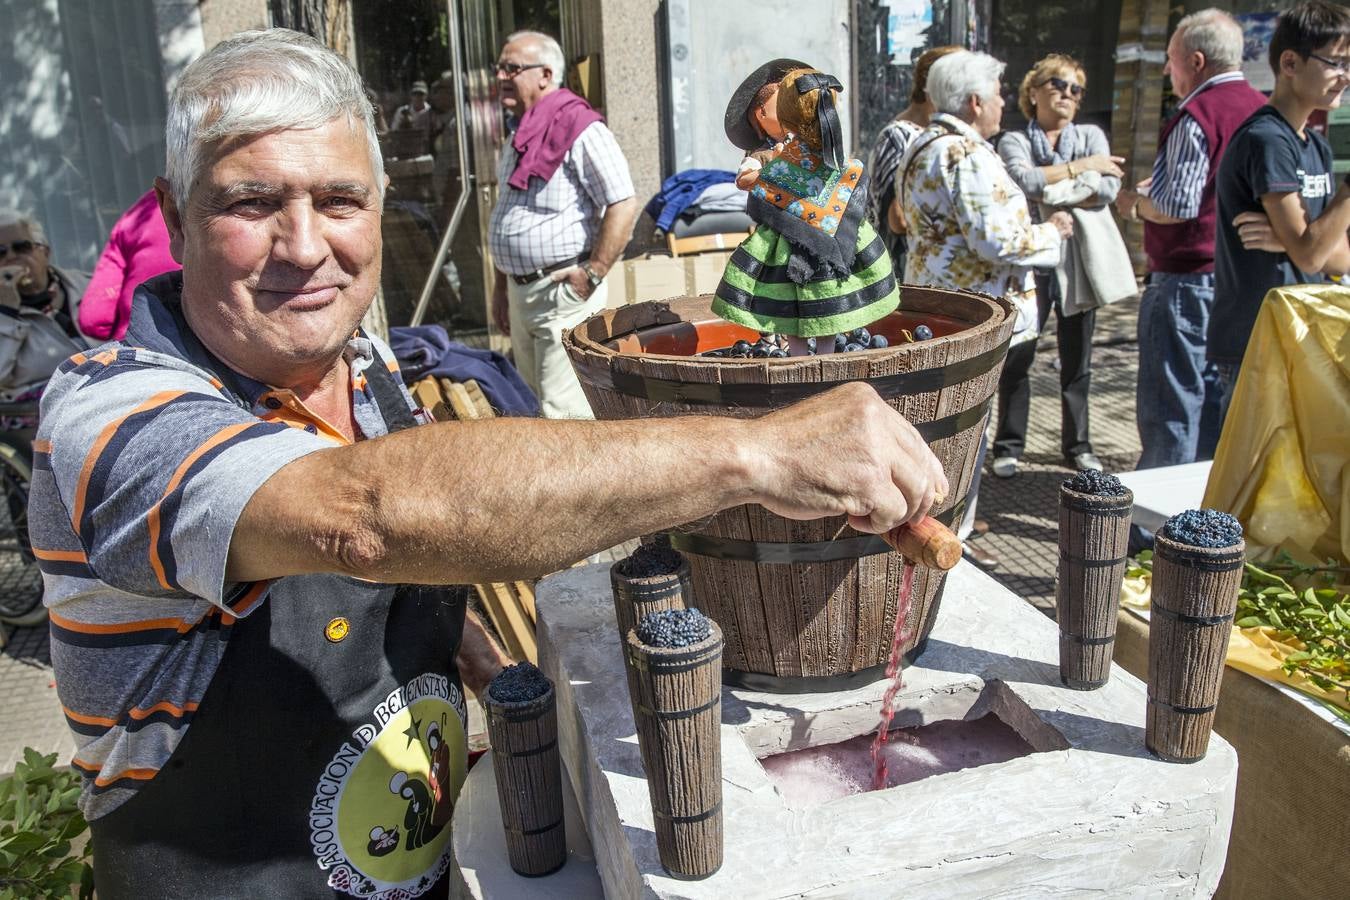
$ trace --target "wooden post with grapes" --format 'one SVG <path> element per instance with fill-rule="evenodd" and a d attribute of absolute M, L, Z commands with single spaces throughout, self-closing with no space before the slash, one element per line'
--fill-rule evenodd
<path fill-rule="evenodd" d="M 1084 493 L 1071 488 L 1069 482 L 1061 486 L 1059 501 L 1059 558 L 1056 597 L 1057 620 L 1059 625 L 1060 677 L 1063 684 L 1075 690 L 1093 690 L 1107 683 L 1113 656 L 1119 596 L 1128 557 L 1127 553 L 1133 494 L 1114 478 L 1117 494 Z"/>
<path fill-rule="evenodd" d="M 661 864 L 670 876 L 679 879 L 700 879 L 715 873 L 722 864 L 724 849 L 721 778 L 721 673 L 723 638 L 717 624 L 697 614 L 697 620 L 708 625 L 705 638 L 683 646 L 656 646 L 669 641 L 664 633 L 652 637 L 645 628 L 631 629 L 626 635 L 625 659 L 630 695 L 644 768 L 646 773 Z M 640 629 L 652 644 L 638 637 Z"/>
<path fill-rule="evenodd" d="M 1205 756 L 1215 714 L 1245 560 L 1245 544 L 1237 531 L 1236 543 L 1214 547 L 1183 543 L 1168 532 L 1176 516 L 1156 535 L 1149 631 L 1148 704 L 1146 722 L 1146 745 L 1156 756 L 1171 762 L 1196 762 Z"/>
<path fill-rule="evenodd" d="M 621 641 L 647 613 L 668 609 L 682 609 L 694 605 L 689 565 L 681 555 L 668 547 L 656 549 L 643 545 L 631 556 L 615 563 L 611 568 L 610 573 L 618 632 Z M 643 565 L 650 559 L 654 564 Z"/>
<path fill-rule="evenodd" d="M 509 863 L 516 873 L 529 877 L 545 876 L 563 867 L 567 857 L 554 688 L 547 678 L 528 662 L 507 668 L 491 683 L 483 698 Z"/>

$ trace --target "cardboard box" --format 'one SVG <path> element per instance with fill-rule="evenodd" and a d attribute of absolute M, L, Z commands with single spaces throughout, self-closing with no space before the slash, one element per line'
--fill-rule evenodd
<path fill-rule="evenodd" d="M 714 293 L 733 250 L 729 250 L 678 257 L 650 255 L 625 261 L 606 278 L 609 289 L 607 306 L 611 308 L 644 301 Z"/>

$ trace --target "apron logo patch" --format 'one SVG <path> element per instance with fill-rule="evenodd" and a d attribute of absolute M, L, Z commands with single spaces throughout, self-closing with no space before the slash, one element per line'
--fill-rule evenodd
<path fill-rule="evenodd" d="M 335 617 L 328 622 L 325 628 L 325 636 L 327 640 L 333 643 L 339 642 L 346 638 L 350 631 L 350 624 L 347 618 L 343 617 Z"/>
<path fill-rule="evenodd" d="M 318 781 L 309 812 L 311 843 L 318 866 L 328 874 L 328 887 L 356 897 L 390 900 L 418 897 L 430 890 L 449 868 L 450 817 L 466 774 L 465 701 L 457 686 L 444 675 L 427 672 L 392 692 L 373 711 L 373 722 L 360 725 L 335 753 Z M 349 626 L 345 619 L 334 619 L 325 630 L 331 641 L 339 621 L 344 637 Z"/>

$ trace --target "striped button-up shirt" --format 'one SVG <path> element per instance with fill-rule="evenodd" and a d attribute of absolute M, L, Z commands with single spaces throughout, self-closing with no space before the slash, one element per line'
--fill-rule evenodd
<path fill-rule="evenodd" d="M 605 208 L 635 195 L 628 165 L 610 129 L 598 121 L 582 131 L 551 178 L 545 183 L 533 177 L 527 190 L 514 189 L 506 182 L 516 167 L 517 153 L 509 140 L 503 145 L 498 171 L 499 196 L 489 221 L 489 245 L 497 268 L 508 274 L 523 275 L 575 257 L 594 246 Z"/>
<path fill-rule="evenodd" d="M 1199 214 L 1203 189 L 1210 172 L 1208 145 L 1202 129 L 1195 119 L 1186 113 L 1186 106 L 1198 95 L 1212 86 L 1229 81 L 1243 80 L 1242 72 L 1225 72 L 1210 78 L 1189 94 L 1178 107 L 1177 115 L 1183 117 L 1169 134 L 1166 143 L 1156 158 L 1148 196 L 1155 209 L 1162 214 L 1181 219 L 1195 219 Z"/>
<path fill-rule="evenodd" d="M 223 656 L 232 624 L 258 608 L 274 582 L 230 583 L 224 570 L 235 522 L 256 490 L 291 460 L 347 441 L 291 393 L 235 376 L 245 406 L 235 402 L 167 313 L 181 289 L 181 273 L 153 280 L 138 290 L 129 344 L 112 343 L 72 357 L 61 365 L 44 392 L 31 481 L 30 537 L 44 580 L 58 695 L 78 747 L 72 765 L 86 775 L 81 807 L 90 820 L 108 813 L 154 777 L 178 745 Z M 389 431 L 364 374 L 379 356 L 394 370 L 392 352 L 372 339 L 354 336 L 343 351 L 350 368 L 354 420 L 364 438 Z"/>

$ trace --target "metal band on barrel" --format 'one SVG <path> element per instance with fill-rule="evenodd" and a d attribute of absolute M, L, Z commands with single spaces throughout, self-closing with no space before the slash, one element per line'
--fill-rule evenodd
<path fill-rule="evenodd" d="M 1179 613 L 1157 605 L 1151 605 L 1151 614 L 1160 614 L 1166 617 L 1183 623 L 1204 626 L 1213 626 L 1228 623 L 1234 619 L 1235 612 L 1223 615 L 1207 616 L 1199 616 Z"/>
<path fill-rule="evenodd" d="M 662 710 L 655 710 L 641 704 L 636 704 L 637 711 L 662 720 L 679 720 L 692 717 L 698 714 L 709 710 L 721 703 L 720 691 L 714 698 L 707 702 L 691 709 L 670 711 Z"/>
<path fill-rule="evenodd" d="M 1149 695 L 1148 702 L 1151 704 L 1169 709 L 1179 714 L 1188 715 L 1200 715 L 1212 712 L 1217 709 L 1217 703 L 1199 707 L 1188 707 L 1176 705 L 1159 700 Z"/>
<path fill-rule="evenodd" d="M 749 408 L 770 408 L 789 405 L 855 379 L 836 381 L 776 383 L 713 383 L 685 382 L 630 373 L 586 369 L 578 373 L 580 378 L 596 387 L 612 390 L 617 393 L 658 402 Z M 939 367 L 866 379 L 883 399 L 893 399 L 900 396 L 938 391 L 986 373 L 999 364 L 1007 352 L 1010 339 L 992 349 L 970 358 Z"/>
<path fill-rule="evenodd" d="M 1103 637 L 1089 637 L 1061 631 L 1060 638 L 1070 640 L 1081 645 L 1096 646 L 1112 643 L 1115 639 L 1114 635 Z"/>
<path fill-rule="evenodd" d="M 1126 562 L 1130 557 L 1124 556 L 1111 559 L 1105 559 L 1099 560 L 1091 559 L 1087 559 L 1069 554 L 1067 551 L 1061 550 L 1060 557 L 1063 561 L 1076 563 L 1085 568 L 1102 568 L 1111 567 Z"/>
<path fill-rule="evenodd" d="M 717 814 L 722 808 L 723 802 L 719 800 L 716 804 L 701 813 L 684 816 L 676 816 L 653 807 L 652 812 L 655 817 L 678 824 L 691 824 L 703 821 Z"/>
<path fill-rule="evenodd" d="M 493 750 L 494 754 L 511 758 L 517 758 L 528 757 L 541 754 L 553 749 L 557 746 L 556 738 L 530 750 L 516 751 L 510 751 L 494 747 Z"/>
<path fill-rule="evenodd" d="M 846 674 L 814 676 L 784 676 L 726 668 L 722 672 L 723 687 L 762 693 L 788 694 L 829 693 L 853 690 L 876 682 L 886 678 L 887 663 L 883 663 Z M 926 636 L 902 657 L 903 665 L 911 665 L 926 649 L 927 640 Z"/>
<path fill-rule="evenodd" d="M 830 541 L 808 542 L 762 542 L 718 537 L 695 533 L 669 532 L 672 548 L 686 553 L 724 560 L 779 564 L 828 562 L 853 559 L 889 552 L 893 549 L 878 536 L 867 535 Z M 967 503 L 964 499 L 952 508 L 932 517 L 942 524 L 949 526 L 962 516 Z"/>

